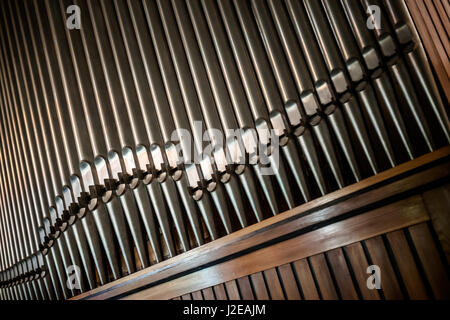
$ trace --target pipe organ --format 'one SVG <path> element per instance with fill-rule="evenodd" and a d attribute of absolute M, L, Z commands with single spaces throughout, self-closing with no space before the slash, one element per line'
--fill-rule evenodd
<path fill-rule="evenodd" d="M 118 298 L 139 299 L 354 299 L 449 298 L 449 232 L 450 190 L 448 185 L 450 128 L 448 116 L 449 36 L 438 31 L 449 27 L 449 1 L 326 0 L 2 0 L 0 10 L 0 298 L 6 300 Z M 366 288 L 367 267 L 377 265 L 382 275 L 382 291 Z M 420 30 L 425 30 L 437 47 L 423 46 Z M 443 50 L 448 53 L 439 66 L 434 57 Z M 432 16 L 442 16 L 437 28 L 429 21 Z M 425 11 L 429 13 L 415 29 Z"/>

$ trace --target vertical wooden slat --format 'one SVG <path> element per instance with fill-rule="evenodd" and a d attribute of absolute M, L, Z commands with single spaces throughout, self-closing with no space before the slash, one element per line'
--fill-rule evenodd
<path fill-rule="evenodd" d="M 338 296 L 335 289 L 327 264 L 326 260 L 323 254 L 319 254 L 309 258 L 316 277 L 321 294 L 323 299 L 327 300 L 338 299 Z"/>
<path fill-rule="evenodd" d="M 379 294 L 376 289 L 368 289 L 367 284 L 367 280 L 369 276 L 367 273 L 367 268 L 369 265 L 366 258 L 362 247 L 359 242 L 346 246 L 345 249 L 348 257 L 356 279 L 357 284 L 359 288 L 363 299 L 366 300 L 375 300 L 380 299 Z"/>
<path fill-rule="evenodd" d="M 228 294 L 229 300 L 238 300 L 242 299 L 240 297 L 239 291 L 237 287 L 237 284 L 235 280 L 232 280 L 225 283 L 226 290 Z"/>
<path fill-rule="evenodd" d="M 191 293 L 192 295 L 193 300 L 203 300 L 203 297 L 201 291 L 196 291 Z"/>
<path fill-rule="evenodd" d="M 256 273 L 250 276 L 255 292 L 257 300 L 268 300 L 270 299 L 263 276 L 261 272 Z"/>
<path fill-rule="evenodd" d="M 247 276 L 245 277 L 244 277 L 237 279 L 237 281 L 240 291 L 241 295 L 243 300 L 253 300 L 255 299 L 254 296 L 249 279 Z"/>
<path fill-rule="evenodd" d="M 272 268 L 263 272 L 263 273 L 265 277 L 270 294 L 272 300 L 284 300 L 285 298 L 283 292 L 283 290 L 281 286 L 276 269 Z"/>
<path fill-rule="evenodd" d="M 191 294 L 189 293 L 181 296 L 182 300 L 192 300 Z"/>
<path fill-rule="evenodd" d="M 447 185 L 441 187 L 430 190 L 423 193 L 423 197 L 425 204 L 427 210 L 430 216 L 433 227 L 438 237 L 440 243 L 445 253 L 448 264 L 450 261 L 450 200 L 450 184 L 445 184 Z"/>
<path fill-rule="evenodd" d="M 439 37 L 446 52 L 448 58 L 450 51 L 450 46 L 448 37 L 441 20 L 436 10 L 436 8 L 431 0 L 425 0 L 426 5 L 430 16 L 437 32 L 438 36 Z"/>
<path fill-rule="evenodd" d="M 430 15 L 439 37 L 440 38 L 448 57 L 450 52 L 450 46 L 448 37 L 441 20 L 435 6 L 432 3 L 437 1 L 428 0 L 424 0 L 427 7 L 429 15 Z"/>
<path fill-rule="evenodd" d="M 228 299 L 226 293 L 224 286 L 224 284 L 219 284 L 215 286 L 214 285 L 213 289 L 217 300 L 226 300 Z"/>
<path fill-rule="evenodd" d="M 450 2 L 447 1 L 443 1 L 443 5 L 446 12 L 448 18 L 449 17 L 450 19 Z"/>
<path fill-rule="evenodd" d="M 424 269 L 427 278 L 432 288 L 433 293 L 437 299 L 450 299 L 450 285 L 447 273 L 445 269 L 427 225 L 423 223 L 409 228 L 410 235 Z"/>
<path fill-rule="evenodd" d="M 320 299 L 315 283 L 308 264 L 306 259 L 301 259 L 293 263 L 294 269 L 302 289 L 303 295 L 306 300 L 316 300 Z"/>
<path fill-rule="evenodd" d="M 297 286 L 295 278 L 290 264 L 286 264 L 279 267 L 278 268 L 281 279 L 282 284 L 288 300 L 300 300 L 301 298 L 299 290 Z"/>
<path fill-rule="evenodd" d="M 444 6 L 443 1 L 434 1 L 434 4 L 438 13 L 438 15 L 442 22 L 445 30 L 447 30 L 447 32 L 450 32 L 450 21 L 449 17 L 446 12 Z M 449 3 L 447 0 L 447 4 Z"/>
<path fill-rule="evenodd" d="M 213 290 L 210 286 L 209 288 L 206 288 L 202 290 L 204 299 L 207 300 L 216 300 L 214 294 Z"/>
<path fill-rule="evenodd" d="M 434 45 L 438 53 L 440 58 L 444 63 L 444 67 L 448 75 L 450 75 L 450 64 L 446 63 L 446 60 L 448 63 L 448 57 L 444 46 L 440 40 L 438 32 L 430 16 L 427 12 L 424 1 L 417 1 L 416 3 L 422 15 L 422 17 L 426 24 L 426 26 L 430 35 Z"/>
<path fill-rule="evenodd" d="M 406 0 L 407 5 L 421 39 L 426 50 L 428 56 L 433 66 L 448 101 L 450 101 L 450 72 L 447 71 L 450 67 L 449 59 L 445 57 L 445 53 L 441 45 L 439 48 L 439 40 L 434 40 L 436 37 L 435 30 L 429 30 L 429 27 L 427 26 L 430 22 L 429 16 L 424 12 L 423 5 L 420 1 L 412 0 Z M 450 9 L 447 1 L 443 1 L 447 14 Z"/>
<path fill-rule="evenodd" d="M 338 248 L 327 252 L 328 259 L 333 270 L 338 287 L 341 294 L 342 299 L 347 300 L 357 300 L 358 296 L 351 277 L 350 272 L 347 266 L 345 258 L 341 248 Z"/>
<path fill-rule="evenodd" d="M 366 240 L 365 242 L 371 258 L 373 264 L 380 266 L 381 276 L 381 287 L 386 299 L 391 300 L 398 300 L 404 298 L 402 293 L 397 279 L 381 236 L 379 236 Z"/>
<path fill-rule="evenodd" d="M 421 278 L 412 254 L 407 242 L 406 238 L 402 230 L 398 230 L 387 234 L 387 237 L 401 275 L 409 296 L 409 298 L 415 300 L 428 298 L 425 287 Z"/>

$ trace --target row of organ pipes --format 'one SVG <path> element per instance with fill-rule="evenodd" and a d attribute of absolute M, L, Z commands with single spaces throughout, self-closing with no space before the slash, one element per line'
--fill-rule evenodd
<path fill-rule="evenodd" d="M 155 264 L 412 159 L 450 143 L 447 102 L 443 99 L 404 1 L 374 0 L 5 0 L 0 2 L 0 299 L 67 299 Z M 81 28 L 68 28 L 71 11 L 79 14 Z M 211 147 L 199 161 L 188 162 L 187 157 Z M 172 133 L 181 128 L 188 135 L 175 139 Z M 209 133 L 214 129 L 224 133 L 221 139 Z M 241 128 L 241 138 L 227 134 Z"/>

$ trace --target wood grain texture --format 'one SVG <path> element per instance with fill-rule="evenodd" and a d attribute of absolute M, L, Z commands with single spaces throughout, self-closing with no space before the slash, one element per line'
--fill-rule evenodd
<path fill-rule="evenodd" d="M 311 266 L 313 270 L 321 295 L 323 300 L 334 300 L 339 299 L 331 277 L 324 254 L 319 254 L 309 258 Z"/>
<path fill-rule="evenodd" d="M 216 300 L 215 296 L 214 295 L 213 289 L 210 287 L 211 288 L 206 288 L 202 290 L 203 296 L 205 301 L 206 300 Z"/>
<path fill-rule="evenodd" d="M 301 298 L 300 294 L 299 289 L 297 286 L 296 280 L 292 270 L 291 264 L 284 264 L 286 265 L 279 266 L 278 269 L 282 285 L 286 294 L 286 298 L 289 300 L 300 300 Z"/>
<path fill-rule="evenodd" d="M 228 294 L 229 300 L 238 300 L 242 299 L 240 297 L 239 290 L 238 288 L 235 280 L 230 280 L 232 281 L 228 281 L 225 283 L 225 287 Z"/>
<path fill-rule="evenodd" d="M 410 235 L 418 254 L 427 278 L 430 284 L 436 299 L 450 299 L 450 287 L 448 273 L 444 266 L 437 250 L 429 229 L 426 224 L 419 224 L 409 228 Z"/>
<path fill-rule="evenodd" d="M 182 300 L 192 300 L 192 297 L 190 293 L 188 294 L 186 294 L 182 296 L 181 297 Z"/>
<path fill-rule="evenodd" d="M 441 37 L 444 39 L 445 35 L 439 35 L 432 18 L 429 14 L 424 2 L 425 1 L 410 0 L 406 0 L 406 3 L 422 42 L 443 90 L 448 102 L 450 102 L 450 64 L 449 57 L 441 41 Z M 444 0 L 443 3 L 444 8 L 448 15 L 449 6 L 448 1 Z M 440 1 L 432 1 L 436 3 Z"/>
<path fill-rule="evenodd" d="M 401 291 L 400 287 L 382 239 L 380 236 L 370 239 L 366 240 L 365 243 L 372 261 L 372 263 L 380 267 L 381 275 L 381 285 L 385 298 L 389 300 L 398 300 L 403 299 L 403 295 Z"/>
<path fill-rule="evenodd" d="M 427 299 L 428 297 L 423 281 L 421 278 L 413 256 L 403 231 L 399 230 L 387 234 L 388 240 L 404 283 L 407 290 L 408 295 L 410 299 L 417 300 Z"/>
<path fill-rule="evenodd" d="M 192 292 L 192 295 L 191 293 L 193 300 L 204 300 L 202 294 L 202 292 L 200 291 L 194 291 L 196 292 Z"/>
<path fill-rule="evenodd" d="M 248 277 L 247 276 L 237 279 L 237 283 L 239 288 L 240 294 L 243 300 L 253 300 L 255 299 L 251 285 Z"/>
<path fill-rule="evenodd" d="M 301 286 L 303 294 L 305 299 L 310 300 L 319 300 L 320 298 L 310 269 L 308 263 L 306 259 L 301 259 L 293 263 L 294 269 Z"/>
<path fill-rule="evenodd" d="M 214 285 L 213 289 L 217 300 L 228 300 L 228 298 L 225 289 L 224 284 L 219 284 L 215 286 Z"/>
<path fill-rule="evenodd" d="M 347 300 L 358 300 L 358 295 L 354 286 L 353 281 L 344 256 L 342 249 L 338 248 L 330 251 L 326 253 L 330 264 L 334 274 L 342 299 Z"/>
<path fill-rule="evenodd" d="M 430 215 L 431 221 L 434 228 L 438 236 L 439 241 L 445 253 L 447 261 L 447 265 L 450 261 L 450 192 L 450 184 L 445 184 L 447 185 L 424 192 L 423 196 L 426 207 Z"/>
<path fill-rule="evenodd" d="M 254 288 L 257 300 L 270 300 L 270 297 L 268 293 L 264 278 L 262 272 L 258 272 L 251 275 L 250 278 Z"/>
<path fill-rule="evenodd" d="M 267 285 L 270 296 L 272 300 L 285 300 L 285 298 L 277 272 L 275 268 L 270 268 L 272 269 L 266 270 L 263 273 L 266 280 Z"/>
<path fill-rule="evenodd" d="M 373 289 L 368 289 L 367 284 L 367 280 L 369 276 L 367 269 L 369 265 L 363 249 L 361 243 L 355 243 L 344 248 L 348 257 L 356 279 L 356 281 L 362 296 L 362 299 L 367 300 L 377 300 L 381 298 L 377 290 Z"/>

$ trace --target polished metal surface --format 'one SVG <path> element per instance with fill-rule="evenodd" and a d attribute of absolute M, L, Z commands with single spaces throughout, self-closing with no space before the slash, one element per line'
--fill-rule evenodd
<path fill-rule="evenodd" d="M 3 0 L 0 7 L 0 299 L 52 300 L 69 298 L 165 260 L 395 166 L 450 143 L 448 103 L 442 96 L 404 0 Z M 371 6 L 380 7 L 379 25 L 371 26 Z"/>

